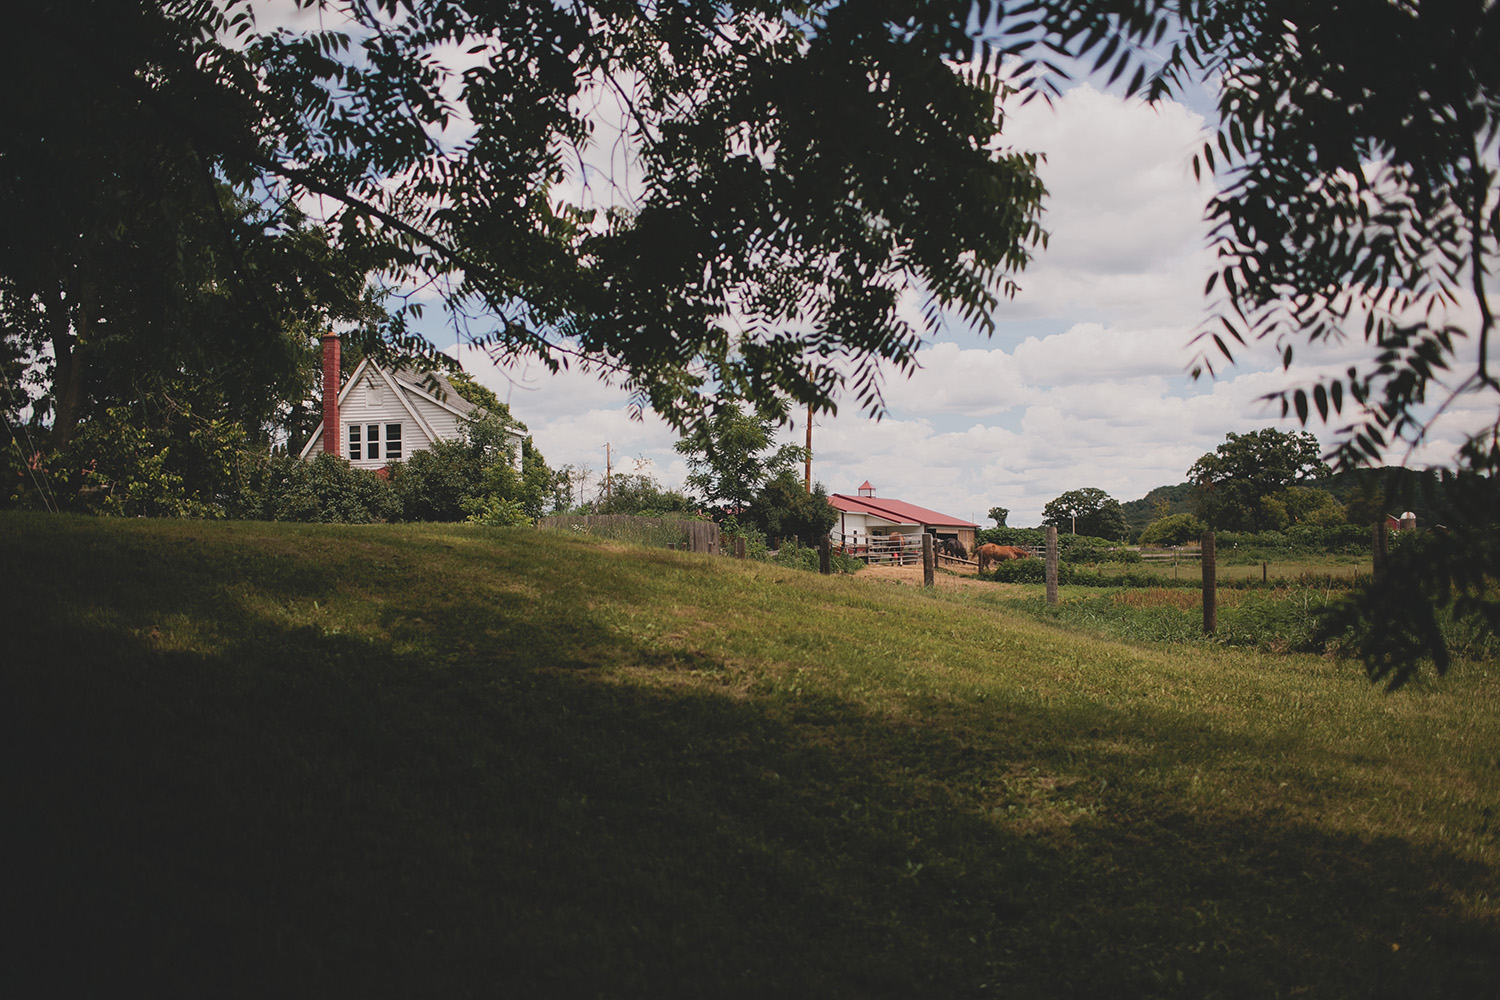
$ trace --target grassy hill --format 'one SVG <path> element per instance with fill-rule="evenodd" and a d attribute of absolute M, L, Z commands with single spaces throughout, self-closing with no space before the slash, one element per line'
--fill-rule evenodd
<path fill-rule="evenodd" d="M 8 638 L 0 679 L 6 878 L 3 968 L 8 995 L 686 997 L 1491 996 L 1500 966 L 1499 683 L 1493 664 L 1466 665 L 1440 682 L 1386 695 L 1339 662 L 1227 650 L 1130 645 L 1080 637 L 1002 609 L 999 588 L 944 592 L 596 542 L 584 536 L 443 526 L 355 527 L 100 520 L 0 515 Z"/>

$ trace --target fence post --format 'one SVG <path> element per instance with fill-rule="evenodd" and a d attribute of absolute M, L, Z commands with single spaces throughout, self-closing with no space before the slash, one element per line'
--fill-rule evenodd
<path fill-rule="evenodd" d="M 828 535 L 824 535 L 820 541 L 819 550 L 819 562 L 820 572 L 825 575 L 829 575 L 832 573 L 831 550 L 831 540 Z"/>
<path fill-rule="evenodd" d="M 1058 594 L 1058 554 L 1059 550 L 1057 528 L 1054 524 L 1046 527 L 1045 537 L 1046 547 L 1046 565 L 1045 569 L 1046 589 L 1046 600 L 1049 605 L 1056 605 L 1059 599 Z"/>
<path fill-rule="evenodd" d="M 933 541 L 933 536 L 924 531 L 922 535 L 922 552 L 924 587 L 931 588 L 935 586 L 935 557 Z"/>
<path fill-rule="evenodd" d="M 1203 533 L 1201 545 L 1203 618 L 1203 631 L 1207 634 L 1215 633 L 1217 624 L 1216 605 L 1216 563 L 1215 532 L 1210 529 Z"/>
<path fill-rule="evenodd" d="M 1388 556 L 1388 529 L 1387 522 L 1383 518 L 1372 526 L 1372 578 L 1377 581 L 1385 575 L 1386 563 Z"/>
<path fill-rule="evenodd" d="M 742 559 L 746 558 L 746 542 L 744 536 L 735 536 L 734 543 L 735 555 L 738 559 Z"/>

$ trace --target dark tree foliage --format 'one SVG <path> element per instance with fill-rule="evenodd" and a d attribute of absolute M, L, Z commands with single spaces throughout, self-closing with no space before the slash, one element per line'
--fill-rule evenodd
<path fill-rule="evenodd" d="M 253 437 L 264 433 L 280 400 L 301 398 L 308 340 L 334 319 L 374 327 L 378 315 L 365 275 L 378 261 L 348 246 L 333 250 L 330 233 L 310 223 L 294 204 L 263 199 L 179 127 L 168 104 L 208 121 L 247 122 L 247 108 L 230 109 L 226 90 L 210 86 L 211 63 L 198 64 L 204 27 L 187 14 L 188 4 L 79 2 L 25 4 L 0 39 L 0 88 L 11 97 L 0 105 L 0 330 L 8 356 L 29 359 L 41 369 L 30 386 L 8 379 L 3 406 L 10 421 L 29 405 L 34 443 L 65 448 L 79 423 L 117 406 L 138 404 L 166 388 L 211 403 L 217 415 L 241 421 Z"/>
<path fill-rule="evenodd" d="M 4 225 L 6 262 L 33 259 L 45 273 L 17 294 L 23 305 L 48 304 L 48 288 L 84 289 L 59 327 L 80 330 L 105 319 L 154 350 L 167 334 L 131 315 L 151 302 L 111 276 L 112 233 L 139 231 L 151 241 L 129 260 L 193 262 L 212 236 L 230 258 L 226 287 L 248 316 L 260 295 L 255 272 L 232 257 L 234 219 L 209 220 L 209 234 L 143 230 L 150 208 L 204 200 L 211 181 L 222 178 L 278 213 L 314 195 L 332 209 L 328 234 L 359 270 L 441 287 L 470 341 L 556 366 L 578 361 L 607 372 L 682 429 L 700 425 L 708 398 L 730 391 L 763 403 L 781 395 L 830 410 L 842 388 L 877 411 L 881 362 L 909 369 L 922 334 L 897 315 L 897 296 L 911 288 L 927 299 L 929 324 L 947 307 L 982 326 L 1041 237 L 1035 158 L 1001 148 L 996 62 L 975 56 L 968 1 L 483 3 L 472 0 L 354 0 L 320 3 L 310 29 L 259 30 L 251 0 L 38 0 L 12 12 L 0 60 L 6 92 L 17 95 L 0 123 L 3 200 L 25 195 L 13 214 L 40 225 Z M 583 174 L 584 147 L 618 106 L 631 177 Z M 566 184 L 583 182 L 586 203 L 601 185 L 627 188 L 619 208 L 569 203 Z M 409 351 L 401 310 L 382 335 Z M 241 354 L 258 350 L 265 331 L 237 334 Z M 169 273 L 146 278 L 172 289 L 198 286 Z M 457 52 L 466 68 L 446 68 L 440 54 Z"/>
<path fill-rule="evenodd" d="M 1315 436 L 1307 432 L 1286 432 L 1267 428 L 1246 434 L 1229 433 L 1215 451 L 1200 457 L 1188 471 L 1188 478 L 1197 490 L 1198 516 L 1211 528 L 1252 532 L 1281 525 L 1272 523 L 1273 515 L 1264 502 L 1294 484 L 1323 480 L 1331 472 L 1321 456 L 1321 448 Z"/>
<path fill-rule="evenodd" d="M 1006 527 L 1006 522 L 1010 513 L 1009 509 L 1001 506 L 997 506 L 989 509 L 988 516 L 995 521 L 997 527 Z"/>
<path fill-rule="evenodd" d="M 1060 532 L 1117 540 L 1125 538 L 1128 533 L 1120 503 L 1101 489 L 1090 487 L 1067 492 L 1048 502 L 1043 509 L 1043 525 L 1056 525 Z"/>
<path fill-rule="evenodd" d="M 1322 639 L 1334 639 L 1363 662 L 1371 678 L 1396 689 L 1413 678 L 1423 663 L 1429 663 L 1441 674 L 1453 661 L 1442 624 L 1445 617 L 1473 617 L 1492 633 L 1500 633 L 1500 603 L 1493 599 L 1496 576 L 1494 567 L 1500 566 L 1500 530 L 1496 530 L 1497 495 L 1493 479 L 1468 473 L 1444 473 L 1427 482 L 1424 499 L 1439 521 L 1434 527 L 1408 533 L 1391 549 L 1383 572 L 1370 581 L 1358 598 L 1344 601 L 1320 625 Z M 1465 525 L 1465 530 L 1452 530 L 1451 524 Z"/>
<path fill-rule="evenodd" d="M 809 548 L 817 546 L 837 522 L 838 512 L 829 501 L 826 487 L 819 482 L 809 493 L 804 482 L 791 469 L 782 471 L 767 481 L 751 503 L 747 519 L 763 533 L 771 547 L 779 547 L 786 542 L 794 542 Z"/>

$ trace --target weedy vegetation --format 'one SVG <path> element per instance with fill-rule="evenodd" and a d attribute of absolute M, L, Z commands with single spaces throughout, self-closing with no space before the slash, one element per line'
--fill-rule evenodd
<path fill-rule="evenodd" d="M 762 563 L 635 547 L 572 534 L 458 525 L 302 525 L 87 519 L 0 514 L 0 568 L 11 582 L 0 690 L 0 756 L 6 799 L 8 986 L 17 994 L 720 997 L 1477 996 L 1492 993 L 1500 950 L 1500 681 L 1492 655 L 1389 695 L 1337 659 L 1224 644 L 1077 630 L 1073 614 L 1194 614 L 1174 589 L 1127 596 L 1070 588 L 1055 621 L 1004 587 L 933 591 Z M 1221 628 L 1233 612 L 1262 616 L 1281 593 L 1224 594 Z"/>

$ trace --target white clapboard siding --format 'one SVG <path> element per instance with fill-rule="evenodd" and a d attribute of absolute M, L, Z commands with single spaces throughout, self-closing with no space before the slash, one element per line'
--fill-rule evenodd
<path fill-rule="evenodd" d="M 430 448 L 436 441 L 456 438 L 460 435 L 462 419 L 477 408 L 458 395 L 442 376 L 436 376 L 437 384 L 429 387 L 426 375 L 403 372 L 389 373 L 367 360 L 361 362 L 339 394 L 340 455 L 349 458 L 349 429 L 352 424 L 360 428 L 361 456 L 350 463 L 357 467 L 375 469 L 388 464 L 386 428 L 393 423 L 401 426 L 401 460 L 409 458 L 414 452 Z M 301 457 L 309 460 L 324 450 L 322 423 L 301 452 Z M 368 457 L 368 427 L 373 424 L 380 428 L 381 446 L 376 457 Z M 522 436 L 515 432 L 513 439 L 517 461 Z"/>

